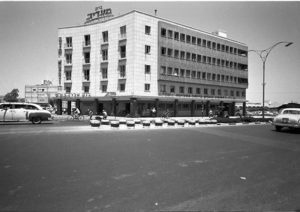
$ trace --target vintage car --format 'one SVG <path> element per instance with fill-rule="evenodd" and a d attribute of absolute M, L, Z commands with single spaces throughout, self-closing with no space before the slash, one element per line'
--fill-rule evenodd
<path fill-rule="evenodd" d="M 300 128 L 300 108 L 285 108 L 287 109 L 283 109 L 278 115 L 274 117 L 272 125 L 273 124 L 275 127 L 276 131 L 280 131 L 283 127 L 287 127 L 293 129 Z"/>
<path fill-rule="evenodd" d="M 8 102 L 6 103 L 0 103 L 0 122 L 4 122 L 25 121 L 30 121 L 34 124 L 39 124 L 43 121 L 51 120 L 52 118 L 51 114 L 49 111 L 45 110 L 39 105 L 31 103 L 12 102 Z"/>

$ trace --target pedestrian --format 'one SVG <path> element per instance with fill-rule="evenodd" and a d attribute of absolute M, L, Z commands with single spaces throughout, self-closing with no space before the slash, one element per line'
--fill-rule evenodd
<path fill-rule="evenodd" d="M 88 110 L 88 114 L 90 118 L 91 119 L 93 115 L 93 111 L 89 109 Z"/>
<path fill-rule="evenodd" d="M 156 115 L 156 110 L 154 106 L 151 111 L 152 113 L 152 117 L 155 117 Z"/>
<path fill-rule="evenodd" d="M 104 110 L 102 111 L 103 119 L 106 119 L 107 117 L 107 112 Z"/>

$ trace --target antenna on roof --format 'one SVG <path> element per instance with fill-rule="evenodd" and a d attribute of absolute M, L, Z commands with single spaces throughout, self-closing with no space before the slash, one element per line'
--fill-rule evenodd
<path fill-rule="evenodd" d="M 153 10 L 155 11 L 155 17 L 157 14 L 157 9 Z"/>

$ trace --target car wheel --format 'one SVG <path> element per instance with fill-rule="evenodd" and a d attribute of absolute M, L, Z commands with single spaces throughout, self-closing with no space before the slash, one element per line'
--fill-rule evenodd
<path fill-rule="evenodd" d="M 276 131 L 279 131 L 277 132 L 281 131 L 282 127 L 280 126 L 275 126 Z"/>
<path fill-rule="evenodd" d="M 33 117 L 32 119 L 32 123 L 35 124 L 40 124 L 42 120 L 41 119 L 40 117 Z"/>

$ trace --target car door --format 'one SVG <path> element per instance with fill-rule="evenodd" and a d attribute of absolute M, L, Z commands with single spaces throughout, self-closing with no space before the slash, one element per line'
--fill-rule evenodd
<path fill-rule="evenodd" d="M 18 104 L 14 105 L 14 108 L 12 113 L 12 117 L 13 121 L 26 121 L 26 113 L 27 113 L 26 109 L 26 105 L 24 104 Z"/>
<path fill-rule="evenodd" d="M 7 103 L 7 104 L 5 103 L 1 105 L 0 112 L 0 121 L 12 121 L 12 113 L 11 108 L 12 110 L 12 104 Z"/>

